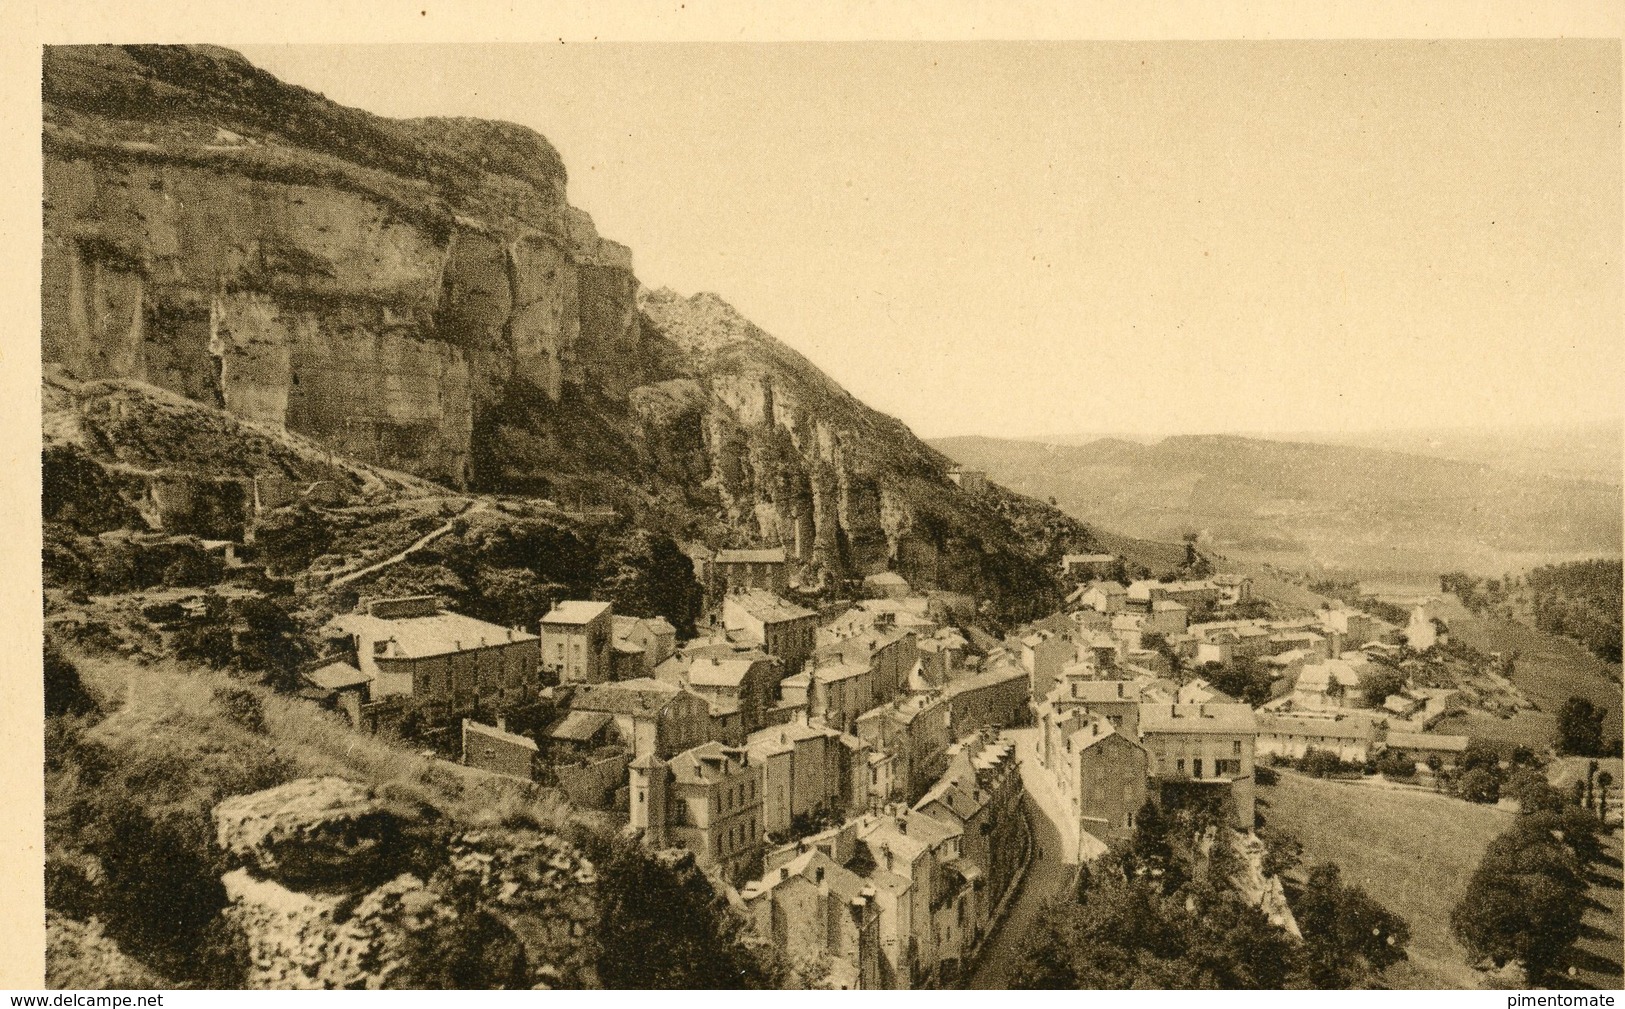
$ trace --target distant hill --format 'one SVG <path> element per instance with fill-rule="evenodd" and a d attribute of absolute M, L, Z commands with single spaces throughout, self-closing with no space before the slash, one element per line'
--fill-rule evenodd
<path fill-rule="evenodd" d="M 1364 575 L 1423 575 L 1453 568 L 1494 574 L 1560 559 L 1617 554 L 1621 547 L 1621 491 L 1617 483 L 1543 475 L 1482 464 L 1358 446 L 1315 444 L 1233 436 L 1179 436 L 1145 444 L 1115 437 L 1072 446 L 976 437 L 940 439 L 933 446 L 962 463 L 986 469 L 990 477 L 1019 492 L 1050 500 L 1072 515 L 1131 536 L 1167 540 L 1196 532 L 1213 551 L 1285 565 L 1329 567 Z"/>

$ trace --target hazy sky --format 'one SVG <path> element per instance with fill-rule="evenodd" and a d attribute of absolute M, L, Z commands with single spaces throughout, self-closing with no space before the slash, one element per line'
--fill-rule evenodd
<path fill-rule="evenodd" d="M 386 116 L 465 115 L 512 120 L 536 128 L 557 146 L 569 170 L 571 202 L 592 214 L 602 234 L 631 246 L 644 284 L 718 293 L 873 406 L 900 417 L 922 435 L 1366 429 L 1592 419 L 1619 416 L 1625 361 L 1621 324 L 1621 115 L 1619 42 L 615 44 L 528 46 L 239 46 L 251 59 L 286 79 Z"/>

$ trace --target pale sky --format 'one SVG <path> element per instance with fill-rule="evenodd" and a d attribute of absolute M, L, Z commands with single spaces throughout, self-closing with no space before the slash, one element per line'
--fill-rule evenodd
<path fill-rule="evenodd" d="M 571 202 L 592 214 L 602 235 L 630 245 L 643 284 L 714 292 L 807 356 L 864 401 L 907 422 L 919 435 L 1356 430 L 1617 418 L 1625 372 L 1621 319 L 1621 111 L 1619 42 L 921 43 L 238 47 L 278 76 L 385 116 L 458 115 L 515 120 L 551 139 L 569 169 Z"/>

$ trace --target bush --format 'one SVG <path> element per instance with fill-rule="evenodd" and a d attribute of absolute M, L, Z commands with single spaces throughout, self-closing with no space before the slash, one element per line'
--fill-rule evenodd
<path fill-rule="evenodd" d="M 242 687 L 216 687 L 213 693 L 213 699 L 216 705 L 230 721 L 255 734 L 264 734 L 266 730 L 263 709 L 260 699 L 253 691 Z"/>
<path fill-rule="evenodd" d="M 1500 780 L 1495 774 L 1484 768 L 1480 767 L 1468 771 L 1459 778 L 1455 785 L 1456 794 L 1467 801 L 1483 804 L 1492 804 L 1498 802 L 1500 795 Z"/>
<path fill-rule="evenodd" d="M 1277 784 L 1279 779 L 1279 773 L 1268 765 L 1256 764 L 1254 774 L 1255 781 L 1258 785 L 1269 786 Z"/>
<path fill-rule="evenodd" d="M 1416 771 L 1415 761 L 1407 754 L 1401 751 L 1387 750 L 1376 760 L 1376 770 L 1385 777 L 1407 779 L 1414 778 Z"/>

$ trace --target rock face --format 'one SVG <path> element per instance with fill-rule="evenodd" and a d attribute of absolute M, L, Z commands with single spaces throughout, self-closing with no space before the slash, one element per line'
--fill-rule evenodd
<path fill-rule="evenodd" d="M 344 881 L 356 865 L 382 860 L 400 831 L 395 816 L 376 802 L 362 786 L 339 777 L 304 778 L 261 792 L 226 799 L 213 811 L 217 842 L 223 850 L 259 874 L 294 885 L 318 885 Z"/>
<path fill-rule="evenodd" d="M 556 403 L 567 384 L 591 383 L 620 373 L 608 363 L 638 349 L 630 253 L 598 238 L 586 216 L 562 203 L 563 169 L 538 136 L 506 124 L 375 123 L 357 139 L 348 127 L 357 115 L 261 74 L 257 92 L 231 75 L 258 73 L 218 49 L 99 48 L 56 49 L 47 59 L 42 354 L 78 379 L 137 379 L 225 408 L 240 417 L 286 425 L 355 458 L 462 486 L 474 480 L 470 438 L 477 419 L 517 383 Z M 493 134 L 510 144 L 528 133 L 536 162 L 513 150 L 511 173 L 459 167 L 445 145 L 490 143 Z M 350 135 L 289 135 L 255 106 L 223 106 L 227 96 L 291 106 Z M 131 98 L 156 82 L 180 108 L 144 109 Z M 431 167 L 425 192 L 399 176 L 413 154 Z M 380 182 L 368 162 L 384 161 L 394 172 Z M 440 192 L 455 187 L 462 207 L 443 202 Z M 221 96 L 206 87 L 224 74 Z"/>
<path fill-rule="evenodd" d="M 229 903 L 223 915 L 249 948 L 247 985 L 256 988 L 378 988 L 419 986 L 443 965 L 431 961 L 450 945 L 445 937 L 469 918 L 489 917 L 522 955 L 524 985 L 584 987 L 595 985 L 593 927 L 598 918 L 595 867 L 573 845 L 558 836 L 534 830 L 470 831 L 450 837 L 441 853 L 443 859 L 428 880 L 404 872 L 373 887 L 364 881 L 374 876 L 390 835 L 385 811 L 362 786 L 341 778 L 298 779 L 275 788 L 223 800 L 213 812 L 219 846 L 242 865 L 221 877 Z"/>
<path fill-rule="evenodd" d="M 1091 545 L 1082 527 L 1064 528 L 1065 543 L 1032 538 L 1030 530 L 1055 524 L 1011 512 L 1038 507 L 999 492 L 968 496 L 944 478 L 949 463 L 894 420 L 867 409 L 801 357 L 749 323 L 716 296 L 639 291 L 628 249 L 598 237 L 589 217 L 566 203 L 563 162 L 543 138 L 520 126 L 471 120 L 390 120 L 345 108 L 258 70 L 232 52 L 208 47 L 52 47 L 45 56 L 43 360 L 67 380 L 146 382 L 248 422 L 281 427 L 351 459 L 462 487 L 594 500 L 681 538 L 786 546 L 809 584 L 896 568 L 916 583 L 1000 598 L 1056 589 L 1038 565 Z"/>

